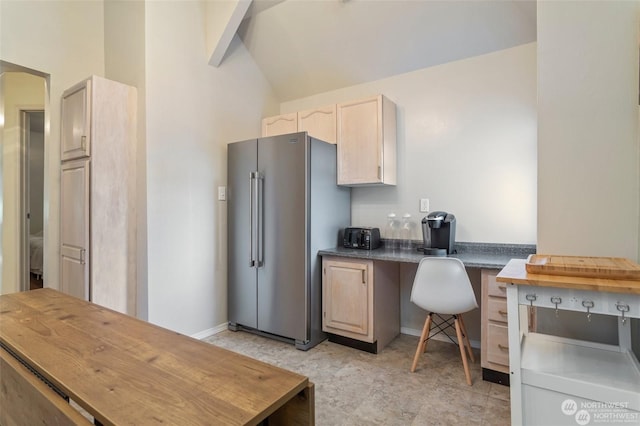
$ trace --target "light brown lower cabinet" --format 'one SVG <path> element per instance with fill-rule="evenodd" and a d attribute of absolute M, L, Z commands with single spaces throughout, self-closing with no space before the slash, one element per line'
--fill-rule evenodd
<path fill-rule="evenodd" d="M 483 370 L 483 379 L 508 385 L 509 363 L 508 346 L 506 284 L 496 282 L 496 276 L 499 271 L 482 269 L 481 274 L 482 300 L 481 305 L 481 366 Z"/>
<path fill-rule="evenodd" d="M 496 276 L 500 270 L 494 270 L 482 269 L 481 274 L 482 301 L 481 306 L 481 363 L 483 379 L 489 381 L 509 385 L 509 354 L 507 308 L 506 291 L 506 284 L 497 282 Z M 529 327 L 532 332 L 535 327 L 535 308 L 528 308 L 529 322 Z"/>
<path fill-rule="evenodd" d="M 400 333 L 399 272 L 398 263 L 355 259 L 349 259 L 342 257 L 323 257 L 323 298 L 322 302 L 323 312 L 322 323 L 323 331 L 329 333 L 329 340 L 351 346 L 374 353 L 378 352 Z"/>

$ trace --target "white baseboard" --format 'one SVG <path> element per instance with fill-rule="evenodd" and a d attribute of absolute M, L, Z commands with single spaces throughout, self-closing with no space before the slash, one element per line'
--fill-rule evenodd
<path fill-rule="evenodd" d="M 414 329 L 406 327 L 401 327 L 400 332 L 403 334 L 420 337 L 423 330 Z M 432 339 L 445 342 L 449 342 L 451 341 L 441 334 L 431 337 Z M 470 338 L 470 343 L 472 348 L 480 349 L 481 345 L 479 341 L 471 340 Z M 452 336 L 452 339 L 457 342 L 457 338 L 454 336 Z"/>
<path fill-rule="evenodd" d="M 196 339 L 201 340 L 221 332 L 225 330 L 227 330 L 228 325 L 228 321 L 224 323 L 219 325 L 215 327 L 201 331 L 190 336 L 191 337 Z"/>
<path fill-rule="evenodd" d="M 201 340 L 221 332 L 227 329 L 228 325 L 227 321 L 215 327 L 208 329 L 202 331 L 197 333 L 190 336 L 191 337 Z M 404 334 L 419 337 L 420 337 L 422 330 L 415 329 L 406 327 L 401 327 L 400 333 Z M 431 337 L 435 340 L 446 342 L 450 342 L 446 337 L 439 333 L 438 335 Z M 480 342 L 474 340 L 470 340 L 471 346 L 474 348 L 480 349 Z M 456 337 L 452 336 L 453 340 L 457 341 Z"/>

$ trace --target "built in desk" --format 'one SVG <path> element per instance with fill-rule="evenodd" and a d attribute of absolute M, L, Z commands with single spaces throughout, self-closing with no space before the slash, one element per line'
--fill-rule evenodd
<path fill-rule="evenodd" d="M 456 242 L 456 253 L 448 256 L 460 259 L 467 268 L 496 269 L 501 269 L 513 258 L 525 258 L 536 251 L 536 245 L 514 244 L 486 243 Z M 379 261 L 401 262 L 408 263 L 419 263 L 425 256 L 414 242 L 412 249 L 388 249 L 383 246 L 374 250 L 365 250 L 340 247 L 320 250 L 318 255 L 325 256 L 332 256 Z"/>
<path fill-rule="evenodd" d="M 0 424 L 90 424 L 66 402 L 71 399 L 95 418 L 97 424 L 110 425 L 134 424 L 139 425 L 162 424 L 169 425 L 260 424 L 267 419 L 268 424 L 314 424 L 314 388 L 306 377 L 197 340 L 50 289 L 42 289 L 0 296 Z"/>
<path fill-rule="evenodd" d="M 418 264 L 425 256 L 418 248 L 418 243 L 411 249 L 390 249 L 383 247 L 372 250 L 365 250 L 339 247 L 318 251 L 323 260 L 323 284 L 322 313 L 323 330 L 329 333 L 329 340 L 370 352 L 377 353 L 400 333 L 400 306 L 409 302 L 400 299 L 400 264 Z M 500 317 L 493 323 L 491 319 L 492 308 L 498 312 L 501 300 L 506 304 L 505 294 L 493 295 L 494 287 L 504 290 L 504 286 L 496 286 L 495 275 L 513 258 L 526 258 L 537 250 L 534 245 L 485 243 L 456 242 L 456 253 L 448 256 L 460 259 L 467 268 L 480 269 L 482 293 L 478 299 L 482 316 L 480 326 L 482 335 L 481 354 L 484 380 L 508 384 L 508 352 L 504 349 L 507 339 L 506 316 Z"/>

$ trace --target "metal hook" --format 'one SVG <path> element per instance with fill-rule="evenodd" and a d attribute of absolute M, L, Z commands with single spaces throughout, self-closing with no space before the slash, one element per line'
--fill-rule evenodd
<path fill-rule="evenodd" d="M 583 300 L 582 302 L 582 306 L 586 308 L 587 308 L 587 318 L 590 323 L 591 320 L 591 316 L 590 309 L 594 307 L 595 305 L 593 301 L 589 300 Z"/>
<path fill-rule="evenodd" d="M 525 296 L 526 300 L 530 301 L 530 304 L 532 308 L 533 306 L 533 302 L 537 300 L 537 296 L 534 294 L 528 294 Z"/>
<path fill-rule="evenodd" d="M 617 302 L 616 305 L 617 310 L 621 312 L 622 316 L 622 324 L 624 325 L 626 323 L 625 312 L 629 312 L 630 308 L 628 304 Z"/>
<path fill-rule="evenodd" d="M 558 305 L 562 303 L 562 301 L 561 297 L 553 296 L 555 297 L 551 297 L 551 304 L 552 302 L 555 306 L 555 314 L 557 318 L 558 316 Z"/>

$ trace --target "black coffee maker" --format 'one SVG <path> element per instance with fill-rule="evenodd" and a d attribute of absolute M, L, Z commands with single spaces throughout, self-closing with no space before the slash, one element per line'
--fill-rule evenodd
<path fill-rule="evenodd" d="M 443 211 L 435 211 L 428 214 L 422 221 L 423 240 L 424 242 L 423 250 L 425 255 L 440 256 L 444 256 L 455 252 L 455 238 L 456 220 L 454 215 Z"/>

